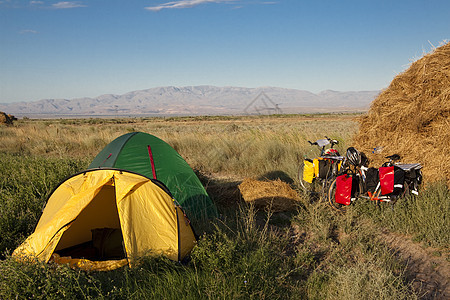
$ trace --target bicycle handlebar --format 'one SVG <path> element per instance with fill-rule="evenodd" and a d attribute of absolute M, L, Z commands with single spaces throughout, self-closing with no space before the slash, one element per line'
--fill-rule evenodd
<path fill-rule="evenodd" d="M 329 137 L 325 136 L 326 139 L 330 142 L 332 146 L 331 145 L 331 149 L 334 145 L 339 144 L 339 141 L 338 141 L 334 139 L 330 139 Z"/>
<path fill-rule="evenodd" d="M 331 148 L 335 147 L 333 146 L 339 144 L 339 141 L 332 139 L 328 138 L 330 137 L 325 136 L 325 139 L 320 139 L 314 142 L 312 142 L 308 140 L 308 143 L 311 145 L 316 145 L 320 147 L 324 148 L 326 145 L 331 144 L 330 148 Z"/>

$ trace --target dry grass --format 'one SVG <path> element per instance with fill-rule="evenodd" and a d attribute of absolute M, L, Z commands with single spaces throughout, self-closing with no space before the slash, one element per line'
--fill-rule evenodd
<path fill-rule="evenodd" d="M 308 145 L 307 140 L 315 140 L 326 135 L 342 141 L 341 149 L 345 149 L 346 143 L 355 132 L 354 115 L 317 115 L 311 116 L 263 117 L 225 117 L 218 120 L 214 118 L 170 118 L 103 120 L 99 119 L 85 120 L 21 120 L 11 127 L 0 127 L 0 152 L 31 156 L 85 159 L 92 160 L 103 147 L 120 135 L 134 131 L 140 131 L 152 134 L 166 141 L 180 153 L 192 167 L 206 173 L 229 175 L 240 177 L 260 176 L 270 172 L 283 170 L 290 178 L 295 178 L 298 164 L 305 156 L 315 157 L 318 153 L 317 149 Z"/>
<path fill-rule="evenodd" d="M 299 194 L 294 190 L 292 189 L 290 185 L 284 182 L 279 179 L 271 181 L 261 181 L 250 178 L 246 178 L 239 186 L 239 189 L 244 200 L 244 201 L 252 203 L 259 208 L 269 209 L 274 212 L 287 211 L 294 209 L 300 200 Z"/>
<path fill-rule="evenodd" d="M 450 161 L 448 157 L 448 150 L 450 143 L 450 43 L 436 49 L 415 62 L 404 72 L 395 77 L 388 88 L 381 93 L 373 102 L 368 113 L 361 118 L 359 132 L 353 141 L 355 145 L 370 155 L 370 159 L 379 165 L 383 160 L 382 156 L 372 155 L 371 151 L 374 147 L 383 146 L 383 154 L 389 155 L 395 153 L 401 154 L 405 163 L 420 162 L 424 167 L 423 173 L 426 181 L 430 182 L 445 179 L 450 187 Z"/>

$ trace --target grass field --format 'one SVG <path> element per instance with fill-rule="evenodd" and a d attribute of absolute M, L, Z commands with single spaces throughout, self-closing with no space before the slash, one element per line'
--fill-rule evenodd
<path fill-rule="evenodd" d="M 448 255 L 450 238 L 449 229 L 449 189 L 443 184 L 431 185 L 420 197 L 402 200 L 394 207 L 377 207 L 372 203 L 359 202 L 344 214 L 336 214 L 323 202 L 311 202 L 304 197 L 295 210 L 277 213 L 257 210 L 241 200 L 236 186 L 246 177 L 279 177 L 296 187 L 297 167 L 304 157 L 314 157 L 319 153 L 306 142 L 327 136 L 340 140 L 338 148 L 342 153 L 351 143 L 351 139 L 358 129 L 352 115 L 329 115 L 325 114 L 260 117 L 212 117 L 145 119 L 21 120 L 12 127 L 0 127 L 0 186 L 0 298 L 5 299 L 143 299 L 235 299 L 414 299 L 428 297 L 426 289 L 416 287 L 405 264 L 379 234 L 381 230 L 406 234 L 419 244 L 432 247 L 442 256 Z M 183 266 L 163 258 L 144 257 L 139 267 L 131 269 L 127 267 L 110 272 L 94 273 L 72 270 L 64 266 L 17 263 L 9 255 L 35 228 L 47 196 L 64 177 L 84 169 L 101 149 L 116 137 L 131 131 L 142 131 L 156 135 L 174 147 L 198 173 L 219 210 L 220 218 L 204 225 L 199 243 L 193 250 L 190 261 Z"/>

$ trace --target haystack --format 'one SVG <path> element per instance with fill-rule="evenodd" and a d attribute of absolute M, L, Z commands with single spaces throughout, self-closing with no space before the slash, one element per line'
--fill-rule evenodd
<path fill-rule="evenodd" d="M 450 43 L 447 43 L 413 63 L 407 70 L 394 78 L 389 87 L 380 94 L 373 102 L 367 114 L 360 118 L 360 126 L 359 131 L 354 140 L 355 146 L 368 154 L 374 166 L 378 166 L 385 160 L 384 156 L 396 153 L 400 154 L 404 163 L 420 162 L 423 166 L 424 181 L 428 183 L 444 179 L 450 187 L 450 160 L 448 156 L 450 145 Z M 373 147 L 383 147 L 382 154 L 372 154 Z"/>
<path fill-rule="evenodd" d="M 257 208 L 269 208 L 275 212 L 286 211 L 294 209 L 300 200 L 298 193 L 290 187 L 290 185 L 278 179 L 273 181 L 259 181 L 251 178 L 247 178 L 239 185 L 239 189 L 245 202 L 253 203 Z"/>

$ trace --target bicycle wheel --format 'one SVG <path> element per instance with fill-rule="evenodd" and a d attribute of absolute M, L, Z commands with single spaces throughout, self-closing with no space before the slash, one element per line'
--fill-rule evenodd
<path fill-rule="evenodd" d="M 335 210 L 341 212 L 345 212 L 345 211 L 347 207 L 348 206 L 340 204 L 335 201 L 336 187 L 336 179 L 334 179 L 332 183 L 330 185 L 328 193 L 328 202 L 331 207 Z"/>
<path fill-rule="evenodd" d="M 336 179 L 336 177 L 334 176 L 326 179 L 322 179 L 321 184 L 321 189 L 319 197 L 320 197 L 320 200 L 327 202 L 328 200 L 328 198 L 329 190 L 332 184 Z"/>

